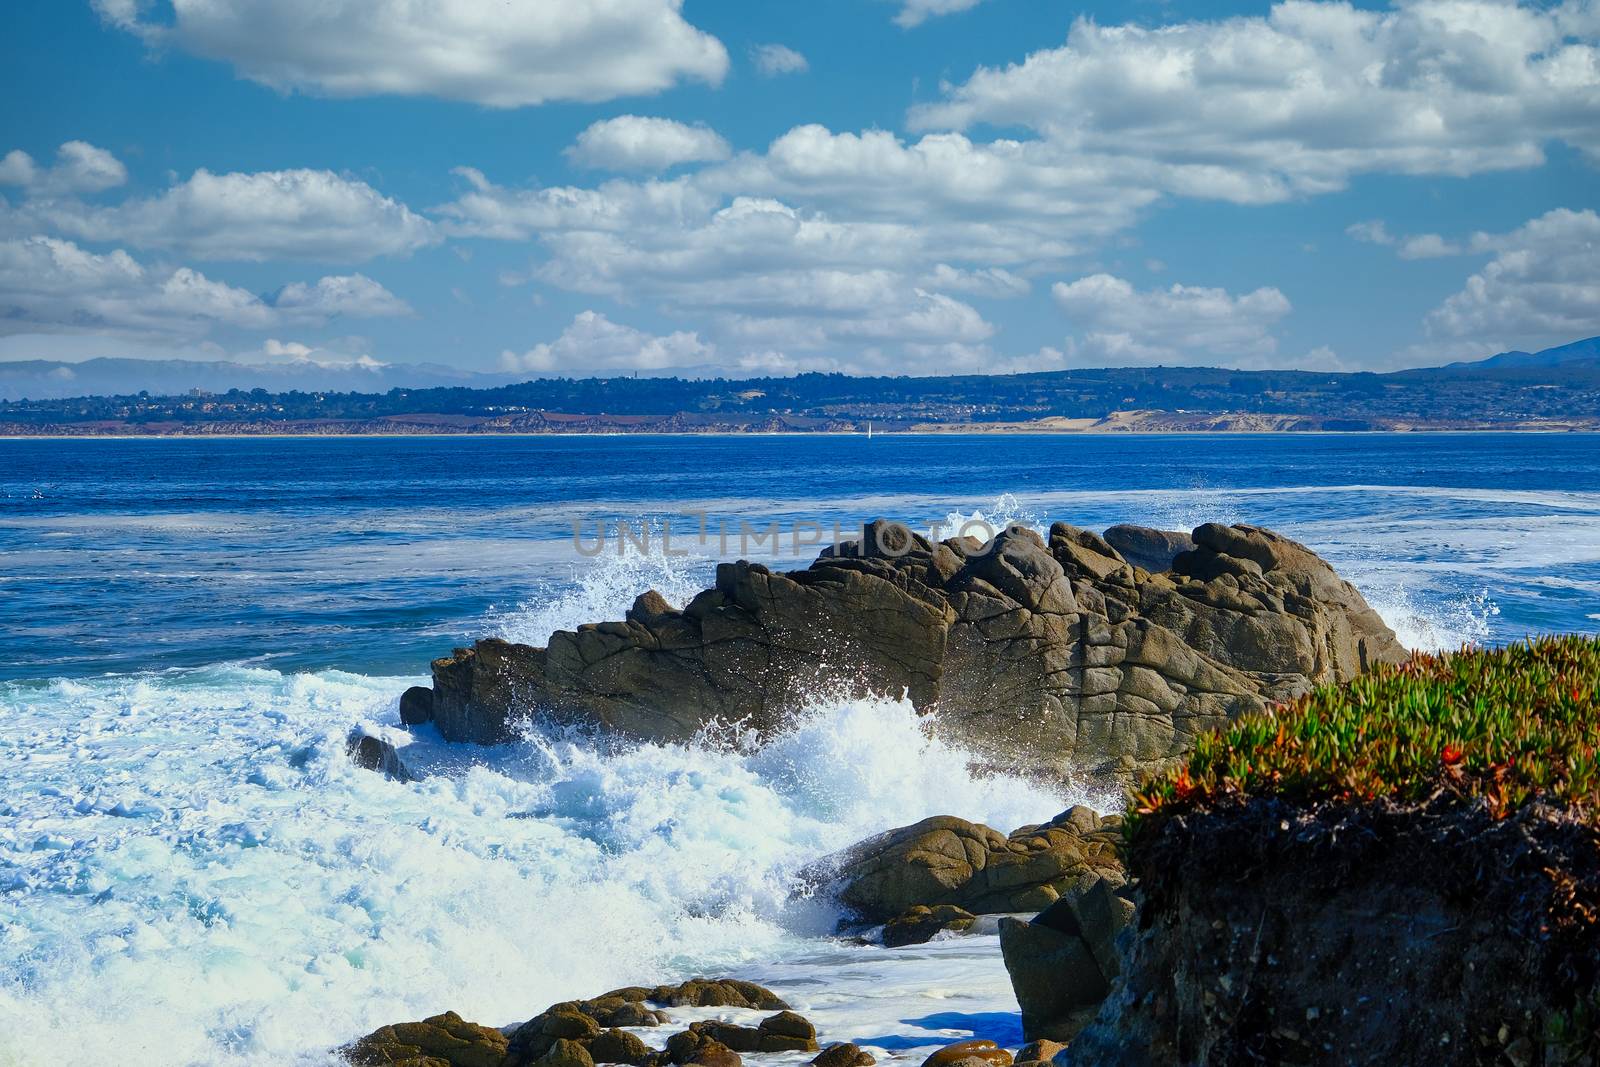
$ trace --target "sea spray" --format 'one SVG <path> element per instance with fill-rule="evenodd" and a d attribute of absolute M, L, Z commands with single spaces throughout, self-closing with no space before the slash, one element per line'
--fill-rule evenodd
<path fill-rule="evenodd" d="M 928 736 L 925 722 L 903 701 L 848 701 L 814 708 L 759 751 L 723 745 L 606 745 L 564 732 L 532 733 L 522 742 L 487 749 L 448 745 L 421 727 L 400 755 L 423 780 L 403 785 L 354 767 L 343 753 L 344 734 L 359 721 L 393 728 L 397 695 L 411 680 L 224 667 L 66 683 L 0 685 L 0 770 L 8 784 L 0 831 L 0 973 L 0 1064 L 51 1048 L 53 1058 L 172 1064 L 326 1062 L 327 1048 L 382 1023 L 450 1009 L 496 1025 L 518 1021 L 554 1001 L 622 984 L 768 965 L 816 950 L 817 914 L 790 901 L 796 868 L 867 835 L 933 814 L 957 814 L 1006 828 L 1051 817 L 1073 799 L 1018 779 L 972 771 L 966 753 Z"/>
<path fill-rule="evenodd" d="M 671 606 L 680 608 L 712 581 L 716 561 L 705 555 L 672 556 L 659 552 L 642 552 L 630 547 L 592 559 L 574 558 L 561 579 L 542 582 L 540 596 L 524 600 L 510 608 L 491 608 L 486 619 L 485 632 L 509 641 L 543 647 L 557 630 L 574 630 L 581 624 L 621 618 L 636 597 L 650 588 L 660 592 Z"/>
<path fill-rule="evenodd" d="M 1406 648 L 1423 652 L 1441 652 L 1455 650 L 1467 645 L 1485 645 L 1491 642 L 1493 620 L 1501 612 L 1487 588 L 1460 594 L 1450 599 L 1428 603 L 1401 579 L 1391 577 L 1363 581 L 1358 584 L 1370 606 L 1383 618 Z"/>

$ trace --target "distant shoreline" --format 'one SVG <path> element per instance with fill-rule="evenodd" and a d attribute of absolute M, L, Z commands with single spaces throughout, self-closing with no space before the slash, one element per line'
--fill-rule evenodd
<path fill-rule="evenodd" d="M 259 432 L 177 433 L 172 432 L 80 433 L 0 433 L 0 441 L 116 440 L 125 441 L 175 440 L 326 439 L 384 438 L 389 439 L 623 438 L 636 437 L 705 438 L 757 437 L 829 438 L 868 437 L 864 431 L 792 431 L 738 430 L 692 431 L 529 431 L 425 432 L 359 431 L 315 432 L 266 430 Z M 1380 427 L 1369 429 L 1222 429 L 1165 427 L 1098 429 L 1028 428 L 1015 425 L 990 427 L 968 424 L 900 430 L 878 430 L 874 437 L 960 437 L 964 436 L 1093 437 L 1139 436 L 1244 437 L 1513 434 L 1526 435 L 1573 435 L 1600 434 L 1600 420 L 1592 425 L 1550 426 L 1506 425 Z"/>

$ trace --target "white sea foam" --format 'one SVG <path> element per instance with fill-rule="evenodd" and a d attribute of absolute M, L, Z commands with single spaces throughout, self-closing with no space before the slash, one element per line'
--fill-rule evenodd
<path fill-rule="evenodd" d="M 487 1023 L 510 1024 L 554 1001 L 627 983 L 775 966 L 827 949 L 808 938 L 832 917 L 790 903 L 791 875 L 802 864 L 871 833 L 936 813 L 955 813 L 1007 828 L 1051 816 L 1070 800 L 1020 780 L 975 775 L 961 751 L 931 739 L 904 702 L 860 701 L 821 706 L 759 752 L 659 744 L 607 750 L 568 736 L 541 735 L 491 750 L 445 745 L 426 727 L 412 736 L 392 726 L 397 693 L 411 680 L 229 668 L 141 677 L 0 687 L 0 777 L 0 975 L 0 1065 L 72 1061 L 136 1064 L 325 1063 L 330 1046 L 380 1024 L 452 1008 Z M 342 753 L 347 728 L 363 720 L 388 730 L 423 781 L 405 786 L 353 767 Z M 993 944 L 963 966 L 977 968 L 1009 1011 Z M 864 990 L 882 982 L 860 974 L 891 956 L 856 953 L 848 970 Z M 900 1017 L 855 1014 L 857 1030 L 894 1030 Z M 902 997 L 939 983 L 924 967 Z"/>

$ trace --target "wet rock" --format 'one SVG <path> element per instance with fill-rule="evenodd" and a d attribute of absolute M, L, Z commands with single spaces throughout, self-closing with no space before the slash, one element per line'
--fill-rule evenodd
<path fill-rule="evenodd" d="M 346 754 L 359 767 L 384 774 L 388 778 L 400 782 L 413 782 L 414 777 L 402 761 L 397 750 L 393 744 L 358 727 L 351 732 L 347 739 Z"/>
<path fill-rule="evenodd" d="M 710 1042 L 697 1048 L 684 1063 L 701 1067 L 742 1067 L 742 1059 L 739 1054 L 716 1042 Z"/>
<path fill-rule="evenodd" d="M 645 992 L 645 1000 L 666 1006 L 713 1007 L 731 1007 L 773 1011 L 785 1010 L 790 1006 L 771 991 L 754 983 L 731 979 L 702 979 L 696 978 L 676 986 L 659 986 Z"/>
<path fill-rule="evenodd" d="M 578 1041 L 562 1038 L 556 1040 L 542 1056 L 532 1062 L 539 1067 L 595 1067 L 595 1062 L 587 1048 Z"/>
<path fill-rule="evenodd" d="M 592 1038 L 588 1043 L 589 1054 L 596 1064 L 625 1064 L 639 1067 L 647 1062 L 654 1051 L 635 1035 L 621 1029 L 611 1028 Z"/>
<path fill-rule="evenodd" d="M 345 1060 L 356 1067 L 500 1067 L 507 1051 L 507 1038 L 497 1030 L 465 1021 L 454 1012 L 447 1012 L 421 1021 L 385 1026 L 339 1051 Z"/>
<path fill-rule="evenodd" d="M 1122 968 L 1115 940 L 1132 921 L 1135 905 L 1116 894 L 1116 886 L 1109 880 L 1099 880 L 1080 893 L 1063 897 L 1028 922 L 1002 918 L 1000 925 L 1001 949 L 1021 1009 L 1024 1034 L 1031 1040 L 1069 1041 L 1095 1017 Z"/>
<path fill-rule="evenodd" d="M 855 1044 L 850 1042 L 831 1044 L 810 1061 L 810 1067 L 872 1067 L 876 1062 L 875 1058 Z"/>
<path fill-rule="evenodd" d="M 737 1052 L 748 1053 L 760 1051 L 761 1047 L 762 1032 L 758 1028 L 717 1020 L 711 1020 L 691 1024 L 690 1029 Z"/>
<path fill-rule="evenodd" d="M 447 739 L 488 743 L 510 738 L 517 719 L 534 713 L 652 740 L 690 740 L 709 720 L 744 721 L 761 733 L 776 730 L 817 690 L 909 697 L 946 737 L 999 764 L 1044 772 L 1076 767 L 1115 770 L 1162 764 L 1186 751 L 1199 732 L 1320 683 L 1345 680 L 1375 661 L 1403 659 L 1402 646 L 1359 594 L 1307 548 L 1258 527 L 1203 525 L 1161 574 L 1133 565 L 1106 538 L 1063 524 L 1053 525 L 1048 542 L 1022 526 L 1007 529 L 986 546 L 964 538 L 934 544 L 879 523 L 861 540 L 827 551 L 807 569 L 781 573 L 747 562 L 719 565 L 715 584 L 679 611 L 647 593 L 622 619 L 555 633 L 544 650 L 489 639 L 433 663 L 433 718 Z"/>
<path fill-rule="evenodd" d="M 1007 1067 L 1013 1062 L 1011 1054 L 989 1039 L 974 1039 L 949 1045 L 932 1054 L 923 1062 L 922 1067 L 949 1067 L 972 1060 L 987 1067 Z"/>
<path fill-rule="evenodd" d="M 759 1052 L 816 1052 L 818 1048 L 815 1027 L 803 1017 L 791 1011 L 785 1010 L 762 1020 L 759 1026 Z"/>
<path fill-rule="evenodd" d="M 668 1039 L 666 1053 L 668 1060 L 675 1065 L 699 1064 L 703 1067 L 741 1067 L 742 1060 L 738 1053 L 713 1037 L 707 1029 L 693 1027 Z"/>
<path fill-rule="evenodd" d="M 947 816 L 935 817 L 876 836 L 815 864 L 805 873 L 808 881 L 826 890 L 866 921 L 889 922 L 919 906 L 933 908 L 948 904 L 974 914 L 1029 912 L 1043 909 L 1064 895 L 1101 878 L 1122 881 L 1120 817 L 1101 817 L 1091 809 L 1079 805 L 1041 826 L 1024 827 L 1007 836 L 986 826 Z"/>
<path fill-rule="evenodd" d="M 511 1038 L 509 1051 L 514 1062 L 521 1064 L 529 1064 L 541 1059 L 561 1040 L 583 1043 L 598 1036 L 603 1029 L 595 1019 L 579 1010 L 573 1003 L 557 1004 L 519 1027 Z"/>
<path fill-rule="evenodd" d="M 636 1001 L 619 1001 L 613 1005 L 609 1003 L 585 1004 L 583 1009 L 602 1025 L 608 1027 L 652 1027 L 664 1024 L 667 1020 L 665 1013 L 648 1008 L 644 1003 Z"/>
<path fill-rule="evenodd" d="M 961 932 L 970 929 L 976 921 L 976 916 L 964 909 L 951 905 L 939 905 L 932 908 L 918 904 L 885 925 L 882 941 L 886 947 L 899 947 L 925 943 L 933 939 L 936 934 L 947 930 Z"/>
<path fill-rule="evenodd" d="M 417 686 L 407 689 L 400 699 L 399 708 L 401 722 L 405 725 L 420 725 L 433 721 L 433 692 L 430 688 Z"/>

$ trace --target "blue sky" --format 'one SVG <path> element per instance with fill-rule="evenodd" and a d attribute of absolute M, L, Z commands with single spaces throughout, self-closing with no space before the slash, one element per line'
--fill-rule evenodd
<path fill-rule="evenodd" d="M 1452 0 L 1396 4 L 1069 4 L 1029 0 L 823 0 L 803 5 L 664 0 L 157 0 L 20 0 L 7 6 L 0 59 L 0 360 L 121 355 L 276 362 L 425 362 L 519 374 L 1017 371 L 1133 363 L 1383 370 L 1553 344 L 1600 332 L 1600 10 L 1591 3 L 1529 5 Z"/>

